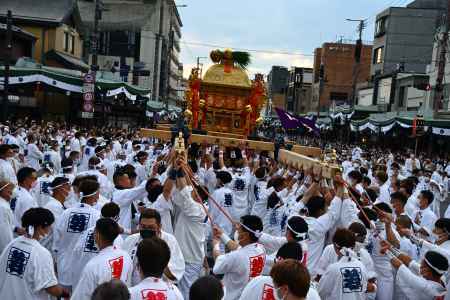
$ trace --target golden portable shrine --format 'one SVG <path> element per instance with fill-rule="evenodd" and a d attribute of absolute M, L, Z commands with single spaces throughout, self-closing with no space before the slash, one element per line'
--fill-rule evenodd
<path fill-rule="evenodd" d="M 194 67 L 189 78 L 189 87 L 185 94 L 187 107 L 184 113 L 188 122 L 188 126 L 192 133 L 189 138 L 189 143 L 198 143 L 219 144 L 226 147 L 236 147 L 243 142 L 249 148 L 258 151 L 274 152 L 274 143 L 247 139 L 258 125 L 263 122 L 260 112 L 266 101 L 266 92 L 263 74 L 256 74 L 254 80 L 250 80 L 246 70 L 250 62 L 250 55 L 245 52 L 226 50 L 215 50 L 210 53 L 210 57 L 214 64 L 202 76 L 200 69 Z M 317 148 L 294 145 L 291 151 L 282 150 L 280 160 L 285 163 L 297 166 L 315 166 L 323 169 L 324 176 L 329 177 L 339 170 L 334 166 L 328 166 L 318 159 L 322 153 L 321 149 Z M 141 129 L 142 136 L 153 137 L 165 141 L 171 140 L 173 136 L 170 127 L 161 125 L 154 129 Z M 176 149 L 182 149 L 184 145 L 183 137 L 177 134 L 178 138 L 175 139 Z"/>
<path fill-rule="evenodd" d="M 207 70 L 202 79 L 199 68 L 193 69 L 189 78 L 189 88 L 186 92 L 186 100 L 188 104 L 188 113 L 192 114 L 190 125 L 191 129 L 200 129 L 208 132 L 229 133 L 245 137 L 249 135 L 258 124 L 262 122 L 260 115 L 261 110 L 266 100 L 266 92 L 265 85 L 262 74 L 256 74 L 254 80 L 250 80 L 246 70 L 246 68 L 250 62 L 250 57 L 248 53 L 228 50 L 223 51 L 215 50 L 210 53 L 210 57 L 214 64 Z"/>

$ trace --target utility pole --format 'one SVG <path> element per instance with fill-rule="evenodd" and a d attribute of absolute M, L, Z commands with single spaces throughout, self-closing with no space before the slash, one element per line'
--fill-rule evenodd
<path fill-rule="evenodd" d="M 356 43 L 355 52 L 355 57 L 354 55 L 355 62 L 353 70 L 352 83 L 351 106 L 352 110 L 354 108 L 356 100 L 356 87 L 360 71 L 360 66 L 363 46 L 362 39 L 363 32 L 366 27 L 366 19 L 346 19 L 347 21 L 352 22 L 359 22 L 357 30 L 359 34 L 359 37 Z"/>
<path fill-rule="evenodd" d="M 2 114 L 2 121 L 7 121 L 8 115 L 9 90 L 10 65 L 11 56 L 12 48 L 12 14 L 11 10 L 7 10 L 7 19 L 6 42 L 6 48 L 4 68 L 4 90 L 2 108 L 3 113 Z"/>
<path fill-rule="evenodd" d="M 433 110 L 435 117 L 438 112 L 439 108 L 439 104 L 443 97 L 443 92 L 444 88 L 443 83 L 445 75 L 446 60 L 446 56 L 448 51 L 449 29 L 450 4 L 450 0 L 448 2 L 448 7 L 447 12 L 442 15 L 442 24 L 440 34 L 439 44 L 440 52 L 438 60 L 438 73 L 437 77 L 433 102 Z"/>
<path fill-rule="evenodd" d="M 201 58 L 202 59 L 206 59 L 209 57 L 197 57 L 197 69 L 199 72 L 199 78 L 202 78 L 202 74 L 203 64 L 200 63 Z"/>
<path fill-rule="evenodd" d="M 91 50 L 92 58 L 91 71 L 94 73 L 99 70 L 98 65 L 98 51 L 99 31 L 98 26 L 100 21 L 102 17 L 102 13 L 103 7 L 101 0 L 95 0 L 95 6 L 94 25 L 93 32 L 91 40 Z"/>
<path fill-rule="evenodd" d="M 325 65 L 326 64 L 322 63 L 319 68 L 319 93 L 318 98 L 317 115 L 317 119 L 321 118 L 320 117 L 321 101 L 321 96 L 323 92 L 324 87 L 325 75 Z"/>
<path fill-rule="evenodd" d="M 160 60 L 160 52 L 162 47 L 161 42 L 163 35 L 163 31 L 164 9 L 164 1 L 166 0 L 159 0 L 160 2 L 159 15 L 160 19 L 159 20 L 159 24 L 158 33 L 156 33 L 155 46 L 154 68 L 153 77 L 153 95 L 158 96 L 159 99 L 161 97 L 161 90 L 159 90 L 158 84 L 161 79 Z M 158 99 L 153 99 L 157 101 Z M 159 76 L 159 81 L 158 79 Z"/>

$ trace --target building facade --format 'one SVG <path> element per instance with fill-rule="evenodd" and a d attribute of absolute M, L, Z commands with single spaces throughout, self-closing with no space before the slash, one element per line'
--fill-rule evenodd
<path fill-rule="evenodd" d="M 351 103 L 356 84 L 369 81 L 370 77 L 370 73 L 372 46 L 368 45 L 362 45 L 361 60 L 358 66 L 355 60 L 355 52 L 356 44 L 334 43 L 324 43 L 322 47 L 315 50 L 315 54 L 313 75 L 314 79 L 313 88 L 313 105 L 317 108 L 318 102 L 320 111 L 328 111 L 331 105 L 337 106 Z"/>
<path fill-rule="evenodd" d="M 153 1 L 139 0 L 102 0 L 104 9 L 99 25 L 100 34 L 98 63 L 100 68 L 107 71 L 114 70 L 114 77 L 135 84 L 143 88 L 148 88 L 152 90 L 151 97 L 153 101 L 162 101 L 169 105 L 175 105 L 179 100 L 179 92 L 182 78 L 180 56 L 180 45 L 182 22 L 176 6 L 174 0 L 157 0 Z M 88 31 L 92 32 L 95 11 L 93 1 L 79 0 L 78 3 L 83 21 Z M 86 53 L 89 53 L 90 44 L 86 44 Z"/>
<path fill-rule="evenodd" d="M 289 71 L 289 76 L 286 91 L 286 110 L 291 113 L 298 114 L 304 114 L 311 111 L 315 109 L 312 105 L 312 93 L 313 73 L 313 69 L 311 68 L 292 67 Z"/>
<path fill-rule="evenodd" d="M 266 114 L 269 116 L 276 116 L 273 110 L 275 107 L 284 109 L 286 106 L 286 90 L 289 77 L 289 71 L 286 67 L 282 66 L 273 66 L 267 77 L 267 88 L 269 101 L 267 101 L 267 105 L 271 107 L 266 108 Z"/>
<path fill-rule="evenodd" d="M 31 57 L 37 62 L 47 66 L 67 68 L 82 71 L 88 71 L 88 65 L 82 60 L 83 48 L 83 37 L 81 33 L 81 21 L 78 9 L 73 0 L 48 0 L 44 2 L 38 2 L 31 0 L 23 0 L 19 1 L 7 0 L 2 0 L 0 3 L 0 22 L 5 22 L 7 11 L 11 10 L 13 17 L 13 21 L 14 25 L 31 34 L 37 39 L 32 49 Z"/>
<path fill-rule="evenodd" d="M 402 72 L 425 73 L 426 67 L 431 61 L 433 46 L 433 41 L 436 29 L 439 25 L 443 10 L 443 6 L 448 1 L 433 0 L 435 1 L 415 1 L 406 7 L 392 7 L 388 8 L 377 15 L 375 27 L 373 51 L 373 57 L 371 71 L 372 76 L 381 76 L 395 72 L 400 68 Z"/>

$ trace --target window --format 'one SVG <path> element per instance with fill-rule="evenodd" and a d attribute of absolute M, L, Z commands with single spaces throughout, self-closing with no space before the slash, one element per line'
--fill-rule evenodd
<path fill-rule="evenodd" d="M 373 64 L 381 64 L 383 61 L 384 51 L 384 47 L 379 47 L 374 50 L 373 60 Z"/>
<path fill-rule="evenodd" d="M 375 28 L 375 38 L 383 36 L 386 33 L 387 17 L 382 17 L 376 21 Z"/>
<path fill-rule="evenodd" d="M 69 32 L 64 32 L 64 51 L 67 52 L 69 51 Z"/>
<path fill-rule="evenodd" d="M 75 36 L 73 35 L 71 35 L 71 47 L 70 52 L 73 54 L 75 54 Z"/>
<path fill-rule="evenodd" d="M 402 107 L 404 106 L 405 94 L 405 87 L 400 87 L 399 94 L 398 107 Z"/>
<path fill-rule="evenodd" d="M 64 32 L 64 51 L 70 53 L 74 54 L 74 51 L 75 37 L 72 33 L 68 32 Z"/>

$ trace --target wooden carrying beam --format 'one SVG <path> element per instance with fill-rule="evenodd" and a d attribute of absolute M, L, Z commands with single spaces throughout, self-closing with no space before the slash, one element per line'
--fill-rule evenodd
<path fill-rule="evenodd" d="M 322 150 L 320 148 L 314 147 L 310 147 L 298 145 L 293 145 L 293 147 L 291 151 L 302 155 L 314 158 L 320 158 L 322 154 Z"/>
<path fill-rule="evenodd" d="M 259 151 L 267 151 L 272 152 L 274 151 L 274 147 L 273 143 L 267 142 L 249 140 L 225 137 L 210 135 L 204 135 L 192 134 L 190 138 L 190 143 L 196 143 L 200 144 L 204 142 L 209 144 L 213 144 L 222 145 L 226 147 L 238 147 L 240 143 L 244 143 L 248 148 L 253 149 Z M 171 139 L 171 132 L 169 131 L 154 129 L 140 129 L 141 136 L 148 137 L 152 137 L 167 141 Z"/>
<path fill-rule="evenodd" d="M 334 165 L 329 165 L 318 160 L 294 152 L 281 149 L 278 156 L 280 161 L 288 165 L 292 165 L 297 168 L 302 168 L 307 169 L 313 167 L 313 173 L 317 175 L 322 174 L 323 177 L 331 179 L 337 174 L 335 173 L 341 172 L 338 166 Z"/>

